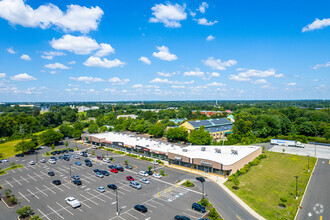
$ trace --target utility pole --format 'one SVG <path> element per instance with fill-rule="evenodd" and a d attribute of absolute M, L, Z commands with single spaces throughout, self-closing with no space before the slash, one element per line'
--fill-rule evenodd
<path fill-rule="evenodd" d="M 39 152 L 35 151 L 36 155 L 36 163 L 39 164 L 38 161 L 38 153 Z"/>
<path fill-rule="evenodd" d="M 308 172 L 310 172 L 309 167 L 309 155 L 307 156 L 308 158 Z"/>
<path fill-rule="evenodd" d="M 296 201 L 298 198 L 298 176 L 294 176 L 296 179 Z"/>
<path fill-rule="evenodd" d="M 70 168 L 70 179 L 69 177 L 71 183 L 71 165 L 73 164 L 69 164 Z"/>
<path fill-rule="evenodd" d="M 118 205 L 118 191 L 117 193 L 118 189 L 117 187 L 116 192 L 116 208 L 117 212 L 116 210 L 116 215 L 119 215 L 119 211 L 118 208 L 119 210 Z"/>
<path fill-rule="evenodd" d="M 20 132 L 22 139 L 23 152 L 24 154 L 24 142 L 23 144 L 24 140 L 24 129 L 22 123 L 20 126 Z"/>

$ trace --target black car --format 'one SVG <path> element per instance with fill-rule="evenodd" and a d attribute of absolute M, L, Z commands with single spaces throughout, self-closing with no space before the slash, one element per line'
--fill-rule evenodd
<path fill-rule="evenodd" d="M 61 185 L 61 181 L 59 180 L 55 180 L 54 179 L 53 184 L 57 185 Z"/>
<path fill-rule="evenodd" d="M 55 173 L 52 171 L 51 171 L 47 173 L 49 174 L 47 175 L 51 176 L 55 176 Z"/>
<path fill-rule="evenodd" d="M 202 177 L 196 177 L 196 181 L 197 180 L 201 182 L 205 182 L 205 179 Z"/>
<path fill-rule="evenodd" d="M 144 171 L 149 175 L 153 175 L 153 171 Z"/>
<path fill-rule="evenodd" d="M 57 160 L 56 157 L 53 156 L 50 158 L 56 161 Z"/>
<path fill-rule="evenodd" d="M 74 152 L 74 150 L 73 149 L 69 149 L 69 152 Z"/>
<path fill-rule="evenodd" d="M 116 166 L 114 165 L 109 165 L 108 167 L 111 169 L 116 168 Z"/>
<path fill-rule="evenodd" d="M 56 151 L 52 151 L 54 152 L 51 152 L 51 155 L 56 155 Z"/>
<path fill-rule="evenodd" d="M 193 209 L 200 212 L 205 213 L 206 211 L 205 207 L 197 203 L 193 203 L 192 205 L 192 209 Z"/>
<path fill-rule="evenodd" d="M 78 185 L 82 185 L 82 184 L 81 180 L 73 180 L 73 182 L 72 180 L 73 184 Z"/>
<path fill-rule="evenodd" d="M 28 151 L 22 153 L 25 155 L 30 155 L 30 152 Z"/>
<path fill-rule="evenodd" d="M 28 152 L 33 153 L 36 151 L 34 149 L 30 149 L 29 151 L 28 149 Z"/>
<path fill-rule="evenodd" d="M 59 156 L 59 159 L 64 159 L 64 156 Z"/>
<path fill-rule="evenodd" d="M 140 212 L 145 213 L 148 211 L 146 207 L 143 205 L 136 205 L 135 204 L 134 209 Z"/>
<path fill-rule="evenodd" d="M 14 155 L 17 157 L 24 157 L 24 154 L 20 153 L 21 154 Z"/>
<path fill-rule="evenodd" d="M 98 169 L 94 169 L 93 172 L 98 173 L 96 172 L 100 172 L 102 171 Z"/>
<path fill-rule="evenodd" d="M 88 159 L 83 160 L 86 162 L 84 163 L 90 162 L 92 162 Z"/>
<path fill-rule="evenodd" d="M 109 176 L 110 175 L 108 171 L 104 170 L 101 170 L 101 173 L 105 176 Z"/>
<path fill-rule="evenodd" d="M 60 154 L 62 152 L 60 151 L 56 151 L 56 154 Z"/>
<path fill-rule="evenodd" d="M 134 168 L 130 165 L 126 165 L 125 168 L 129 169 L 133 169 Z"/>
<path fill-rule="evenodd" d="M 91 167 L 94 165 L 90 162 L 89 162 L 85 164 L 86 166 Z"/>
<path fill-rule="evenodd" d="M 189 220 L 191 219 L 185 216 L 182 216 L 176 215 L 174 218 L 174 220 Z"/>
<path fill-rule="evenodd" d="M 116 166 L 115 168 L 119 171 L 123 172 L 124 170 L 124 168 L 120 166 Z"/>
<path fill-rule="evenodd" d="M 64 157 L 64 160 L 69 161 L 71 159 L 68 157 Z"/>
<path fill-rule="evenodd" d="M 111 189 L 116 190 L 117 188 L 118 187 L 114 184 L 108 184 L 107 187 Z"/>

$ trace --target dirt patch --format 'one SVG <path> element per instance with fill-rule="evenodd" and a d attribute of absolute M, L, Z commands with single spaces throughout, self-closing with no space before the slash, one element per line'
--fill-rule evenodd
<path fill-rule="evenodd" d="M 18 203 L 14 204 L 13 205 L 10 201 L 9 203 L 9 199 L 10 197 L 5 196 L 1 198 L 3 202 L 8 206 L 6 207 L 13 208 L 15 207 L 18 206 Z"/>

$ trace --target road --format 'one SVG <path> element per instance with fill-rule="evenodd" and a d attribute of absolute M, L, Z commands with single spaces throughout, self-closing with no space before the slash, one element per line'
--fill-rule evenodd
<path fill-rule="evenodd" d="M 317 163 L 315 168 L 314 173 L 311 179 L 308 187 L 305 193 L 305 196 L 301 205 L 302 209 L 299 211 L 296 220 L 311 219 L 330 219 L 330 186 L 330 161 L 327 159 L 319 159 Z"/>

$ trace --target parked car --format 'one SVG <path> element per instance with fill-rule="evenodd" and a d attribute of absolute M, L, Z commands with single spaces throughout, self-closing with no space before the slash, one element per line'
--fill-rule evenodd
<path fill-rule="evenodd" d="M 145 176 L 149 176 L 147 172 L 146 174 L 146 171 L 141 171 L 140 170 L 139 175 L 147 177 Z"/>
<path fill-rule="evenodd" d="M 64 159 L 64 156 L 59 156 L 59 159 L 62 160 Z"/>
<path fill-rule="evenodd" d="M 97 191 L 101 192 L 105 192 L 105 188 L 101 186 L 97 188 Z"/>
<path fill-rule="evenodd" d="M 123 172 L 124 170 L 124 168 L 120 166 L 116 166 L 116 169 L 119 171 Z"/>
<path fill-rule="evenodd" d="M 76 155 L 74 155 L 73 158 L 76 159 L 80 159 L 80 157 Z"/>
<path fill-rule="evenodd" d="M 105 176 L 109 176 L 110 175 L 108 171 L 104 170 L 101 170 L 101 173 Z"/>
<path fill-rule="evenodd" d="M 17 157 L 24 157 L 24 154 L 21 153 L 19 154 L 14 155 Z"/>
<path fill-rule="evenodd" d="M 53 180 L 53 184 L 57 185 L 61 185 L 61 181 L 59 180 Z"/>
<path fill-rule="evenodd" d="M 153 176 L 154 177 L 159 179 L 163 177 L 159 174 L 157 173 L 154 173 Z"/>
<path fill-rule="evenodd" d="M 95 175 L 100 178 L 103 178 L 105 176 L 100 172 L 96 172 Z"/>
<path fill-rule="evenodd" d="M 96 172 L 101 172 L 101 170 L 99 169 L 94 169 L 93 172 L 98 173 Z"/>
<path fill-rule="evenodd" d="M 151 164 L 156 165 L 158 165 L 158 162 L 154 160 L 154 161 L 151 162 Z"/>
<path fill-rule="evenodd" d="M 140 179 L 140 182 L 147 184 L 151 183 L 150 182 L 148 179 L 144 178 Z"/>
<path fill-rule="evenodd" d="M 57 154 L 56 151 L 54 151 L 50 153 L 52 154 L 50 155 L 56 155 Z"/>
<path fill-rule="evenodd" d="M 131 181 L 130 183 L 130 187 L 131 186 L 134 188 L 138 189 L 142 189 L 142 185 L 135 181 Z"/>
<path fill-rule="evenodd" d="M 131 176 L 127 176 L 126 179 L 130 181 L 134 181 L 134 178 Z"/>
<path fill-rule="evenodd" d="M 117 188 L 118 187 L 114 184 L 108 184 L 107 187 L 111 189 L 116 190 Z"/>
<path fill-rule="evenodd" d="M 50 158 L 48 162 L 51 164 L 55 164 L 57 162 L 55 160 L 51 159 Z"/>
<path fill-rule="evenodd" d="M 174 220 L 189 220 L 191 219 L 185 216 L 182 216 L 176 215 L 174 218 Z"/>
<path fill-rule="evenodd" d="M 42 163 L 46 163 L 46 160 L 44 159 L 40 159 L 41 164 Z"/>
<path fill-rule="evenodd" d="M 56 161 L 57 160 L 56 157 L 53 156 L 49 159 L 52 159 Z"/>
<path fill-rule="evenodd" d="M 109 165 L 108 167 L 111 169 L 116 168 L 116 166 L 114 165 Z"/>
<path fill-rule="evenodd" d="M 67 197 L 66 199 L 65 197 L 65 202 L 73 208 L 77 208 L 77 207 L 81 206 L 80 202 L 76 199 L 73 197 Z"/>
<path fill-rule="evenodd" d="M 82 165 L 81 162 L 77 161 L 76 163 L 75 161 L 75 165 L 80 166 Z"/>
<path fill-rule="evenodd" d="M 35 162 L 34 161 L 30 161 L 29 164 L 31 165 L 35 165 Z"/>
<path fill-rule="evenodd" d="M 201 182 L 205 182 L 205 179 L 202 177 L 196 177 L 196 181 L 197 180 Z"/>
<path fill-rule="evenodd" d="M 71 178 L 75 180 L 80 180 L 80 177 L 77 175 L 73 175 Z"/>
<path fill-rule="evenodd" d="M 109 171 L 113 173 L 118 173 L 118 170 L 115 168 L 114 168 Z"/>
<path fill-rule="evenodd" d="M 108 158 L 104 158 L 103 161 L 103 162 L 110 163 L 112 161 Z"/>
<path fill-rule="evenodd" d="M 90 162 L 89 162 L 85 164 L 86 166 L 91 167 L 94 165 Z"/>
<path fill-rule="evenodd" d="M 205 213 L 206 212 L 206 208 L 203 206 L 197 203 L 193 203 L 192 205 L 192 209 L 198 211 L 202 213 Z"/>
<path fill-rule="evenodd" d="M 148 211 L 146 207 L 143 205 L 136 205 L 135 204 L 134 209 L 140 212 L 145 213 Z"/>
<path fill-rule="evenodd" d="M 83 160 L 86 162 L 84 163 L 92 162 L 88 159 Z"/>
<path fill-rule="evenodd" d="M 72 149 L 67 150 L 70 152 L 74 152 L 74 150 Z"/>
<path fill-rule="evenodd" d="M 53 171 L 49 171 L 48 174 L 50 176 L 55 176 L 55 173 Z"/>
<path fill-rule="evenodd" d="M 75 179 L 74 181 L 73 179 L 73 184 L 78 185 L 82 185 L 82 184 L 81 180 L 79 180 Z"/>
<path fill-rule="evenodd" d="M 103 157 L 99 156 L 97 156 L 98 161 L 99 160 L 103 160 Z"/>
<path fill-rule="evenodd" d="M 149 175 L 153 175 L 153 171 L 147 171 L 145 172 Z"/>
<path fill-rule="evenodd" d="M 129 169 L 133 169 L 134 168 L 130 165 L 126 165 L 125 168 Z"/>
<path fill-rule="evenodd" d="M 7 159 L 3 159 L 2 162 L 4 163 L 5 162 L 9 162 L 9 160 Z"/>

